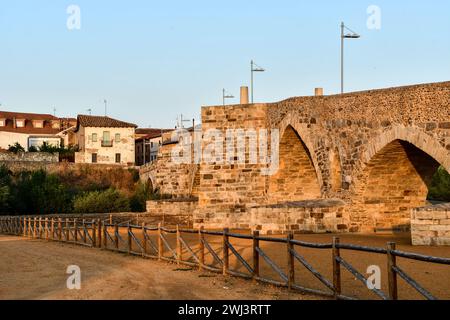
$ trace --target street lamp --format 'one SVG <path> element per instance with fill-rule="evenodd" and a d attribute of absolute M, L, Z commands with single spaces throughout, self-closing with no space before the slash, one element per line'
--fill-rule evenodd
<path fill-rule="evenodd" d="M 223 96 L 223 106 L 225 106 L 225 100 L 227 99 L 231 99 L 235 98 L 232 94 L 228 94 L 224 88 L 222 92 L 223 93 L 222 98 Z"/>
<path fill-rule="evenodd" d="M 257 64 L 256 65 L 252 59 L 251 64 L 251 102 L 253 105 L 254 101 L 254 72 L 265 72 L 265 69 L 264 69 L 260 67 Z"/>
<path fill-rule="evenodd" d="M 361 37 L 361 36 L 345 26 L 344 22 L 342 22 L 341 25 L 341 94 L 345 93 L 344 92 L 344 40 L 347 39 L 357 39 Z M 349 31 L 350 33 L 345 34 L 345 30 Z"/>

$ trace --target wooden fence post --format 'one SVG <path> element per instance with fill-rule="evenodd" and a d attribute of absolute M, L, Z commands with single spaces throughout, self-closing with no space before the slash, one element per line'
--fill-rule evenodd
<path fill-rule="evenodd" d="M 54 232 L 54 218 L 51 218 L 51 222 L 49 223 L 51 223 L 50 227 L 51 235 L 51 239 L 53 240 L 55 239 Z"/>
<path fill-rule="evenodd" d="M 119 233 L 119 228 L 117 222 L 114 226 L 114 245 L 116 250 L 120 249 L 119 248 L 119 237 L 118 239 Z"/>
<path fill-rule="evenodd" d="M 27 220 L 27 237 L 31 237 L 32 233 L 31 228 L 31 218 L 29 217 L 25 220 Z"/>
<path fill-rule="evenodd" d="M 42 233 L 43 235 L 42 228 L 42 217 L 39 217 L 38 224 L 39 226 L 38 231 L 39 229 L 39 234 L 38 238 L 41 239 L 42 239 Z"/>
<path fill-rule="evenodd" d="M 336 260 L 340 257 L 340 250 L 338 246 L 340 242 L 340 240 L 337 236 L 333 238 L 332 250 L 333 282 L 335 299 L 339 299 L 338 298 L 341 294 L 341 275 L 340 264 L 341 263 Z"/>
<path fill-rule="evenodd" d="M 131 234 L 132 230 L 130 226 L 130 223 L 128 223 L 127 230 L 127 250 L 128 254 L 131 254 L 132 248 L 132 239 Z"/>
<path fill-rule="evenodd" d="M 70 238 L 70 227 L 69 220 L 70 219 L 66 218 L 65 223 L 65 241 L 68 242 L 69 242 Z"/>
<path fill-rule="evenodd" d="M 82 231 L 84 236 L 83 239 L 84 244 L 88 243 L 87 242 L 87 237 L 86 226 L 86 222 L 84 218 L 82 221 Z"/>
<path fill-rule="evenodd" d="M 389 294 L 389 298 L 392 300 L 398 300 L 397 278 L 397 274 L 393 269 L 396 265 L 396 256 L 392 254 L 392 252 L 390 251 L 396 250 L 396 244 L 393 242 L 389 242 L 387 245 L 387 258 L 388 276 Z"/>
<path fill-rule="evenodd" d="M 73 227 L 74 225 L 74 240 L 76 244 L 78 241 L 78 227 L 77 218 L 74 218 Z"/>
<path fill-rule="evenodd" d="M 229 228 L 224 228 L 223 231 L 223 275 L 227 275 L 229 270 L 229 248 L 228 244 L 229 238 L 228 233 L 229 235 Z"/>
<path fill-rule="evenodd" d="M 182 248 L 181 239 L 180 241 L 181 236 L 179 228 L 179 225 L 177 225 L 176 228 L 176 245 L 177 259 L 177 263 L 179 266 L 182 260 Z"/>
<path fill-rule="evenodd" d="M 158 260 L 161 261 L 163 256 L 163 250 L 162 236 L 161 223 L 158 223 Z"/>
<path fill-rule="evenodd" d="M 292 231 L 288 233 L 287 238 L 287 252 L 288 256 L 287 257 L 289 274 L 288 277 L 288 289 L 291 290 L 293 285 L 295 282 L 295 263 L 294 256 L 291 251 L 295 250 L 294 249 L 294 245 L 291 241 L 294 239 L 294 235 Z"/>
<path fill-rule="evenodd" d="M 33 222 L 33 238 L 36 238 L 36 234 L 37 230 L 36 231 L 37 225 L 37 219 L 38 218 L 34 217 Z"/>
<path fill-rule="evenodd" d="M 27 224 L 27 219 L 25 218 L 23 218 L 23 237 L 26 237 L 27 235 L 27 226 L 26 222 Z"/>
<path fill-rule="evenodd" d="M 259 248 L 259 238 L 258 240 L 259 235 L 259 231 L 254 231 L 253 234 L 253 247 L 252 245 L 253 253 L 253 278 L 255 278 L 259 277 L 260 273 L 259 266 L 259 252 L 255 249 Z"/>
<path fill-rule="evenodd" d="M 58 218 L 58 240 L 61 241 L 62 239 L 62 219 L 60 218 Z"/>
<path fill-rule="evenodd" d="M 97 245 L 97 240 L 96 229 L 97 231 L 96 221 L 94 220 L 92 220 L 92 225 L 91 223 L 92 231 L 92 246 L 94 249 Z"/>
<path fill-rule="evenodd" d="M 104 223 L 103 226 L 103 248 L 106 249 L 107 249 L 108 241 L 108 237 L 107 235 L 108 231 L 108 227 L 107 223 Z"/>
<path fill-rule="evenodd" d="M 97 231 L 98 235 L 97 233 L 98 239 L 98 247 L 101 248 L 102 246 L 102 221 L 101 219 L 97 219 L 97 225 L 98 229 Z"/>
<path fill-rule="evenodd" d="M 111 215 L 110 213 L 109 218 L 109 224 L 112 225 L 113 223 L 112 213 Z"/>
<path fill-rule="evenodd" d="M 199 239 L 199 270 L 202 271 L 203 271 L 205 262 L 205 253 L 204 236 L 203 232 L 204 228 L 202 225 L 199 229 L 199 235 L 198 233 Z"/>
<path fill-rule="evenodd" d="M 142 256 L 145 257 L 147 253 L 147 233 L 145 227 L 145 223 L 143 223 L 141 224 L 142 232 Z"/>
<path fill-rule="evenodd" d="M 48 241 L 49 239 L 49 222 L 48 218 L 45 218 L 45 240 Z"/>

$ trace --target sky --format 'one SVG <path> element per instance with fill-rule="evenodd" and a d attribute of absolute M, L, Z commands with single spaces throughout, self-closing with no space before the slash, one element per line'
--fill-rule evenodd
<path fill-rule="evenodd" d="M 239 102 L 239 86 L 250 85 L 250 63 L 252 59 L 267 71 L 255 74 L 255 102 L 276 102 L 294 96 L 313 95 L 315 87 L 323 87 L 326 95 L 340 92 L 340 21 L 362 36 L 358 39 L 347 40 L 345 44 L 345 90 L 349 92 L 370 89 L 450 80 L 450 0 L 421 1 L 417 0 L 324 0 L 320 1 L 284 0 L 215 1 L 89 0 L 0 0 L 0 109 L 21 112 L 50 113 L 63 117 L 87 114 L 90 108 L 95 115 L 105 115 L 104 102 L 106 98 L 108 116 L 137 124 L 142 127 L 173 128 L 179 115 L 200 121 L 200 106 L 221 105 L 223 87 L 237 98 L 226 101 L 231 104 Z M 67 9 L 72 5 L 79 7 L 79 15 Z M 367 9 L 375 5 L 380 15 Z"/>

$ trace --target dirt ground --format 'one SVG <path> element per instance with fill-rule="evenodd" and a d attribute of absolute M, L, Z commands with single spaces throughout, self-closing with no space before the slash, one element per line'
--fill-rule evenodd
<path fill-rule="evenodd" d="M 288 293 L 286 289 L 281 289 L 241 279 L 200 272 L 183 266 L 179 268 L 175 265 L 106 251 L 50 242 L 36 241 L 12 237 L 0 237 L 0 299 L 232 299 L 260 299 L 264 300 L 279 299 L 321 299 L 321 297 Z M 450 266 L 433 264 L 398 258 L 397 265 L 439 299 L 450 300 Z M 412 247 L 409 234 L 384 235 L 340 234 L 341 243 L 346 243 L 385 248 L 388 242 L 396 242 L 398 250 L 440 257 L 450 258 L 450 247 Z M 387 292 L 387 255 L 341 250 L 342 257 L 365 276 L 368 266 L 380 266 L 382 291 Z M 331 249 L 320 250 L 296 247 L 297 252 L 330 281 L 332 280 Z M 379 299 L 368 288 L 342 267 L 342 286 L 343 294 L 360 299 Z M 287 249 L 285 244 L 261 242 L 260 245 L 264 252 L 286 272 L 287 268 Z M 329 290 L 296 261 L 295 279 L 296 283 L 305 287 L 326 291 Z M 65 288 L 67 276 L 65 272 L 67 265 L 79 265 L 82 271 L 83 287 L 81 291 L 70 291 Z M 244 259 L 251 264 L 252 258 L 251 240 L 230 238 L 230 242 Z M 420 295 L 404 281 L 398 278 L 399 299 L 422 299 Z M 330 243 L 334 235 L 296 235 L 295 239 L 316 243 Z M 261 276 L 275 280 L 281 279 L 261 257 L 260 266 Z M 206 236 L 207 240 L 218 255 L 222 255 L 222 236 Z M 182 236 L 196 254 L 198 252 L 198 235 L 182 233 Z M 230 269 L 249 273 L 232 254 L 230 260 Z M 207 264 L 219 267 L 214 261 L 212 255 L 207 253 L 205 258 Z M 166 234 L 169 244 L 175 249 L 175 234 Z M 193 262 L 188 251 L 183 249 L 183 258 Z M 156 244 L 156 233 L 149 232 L 150 239 Z M 126 227 L 121 232 L 123 239 L 126 240 Z M 134 244 L 133 251 L 140 251 L 139 247 Z M 170 251 L 165 249 L 165 256 L 170 257 Z M 141 238 L 139 230 L 135 231 L 137 238 Z M 126 244 L 121 241 L 121 248 L 125 249 Z M 246 233 L 236 229 L 236 233 Z M 152 250 L 148 244 L 149 254 Z"/>
<path fill-rule="evenodd" d="M 122 299 L 128 300 L 135 299 L 151 300 L 156 299 L 184 300 L 199 299 L 238 300 L 245 299 L 260 300 L 291 299 L 316 299 L 316 297 L 297 294 L 290 294 L 285 290 L 255 283 L 241 279 L 224 277 L 220 275 L 205 273 L 167 263 L 141 259 L 111 252 L 65 244 L 5 236 L 0 236 L 0 299 L 24 299 L 28 300 L 43 299 Z M 68 276 L 66 270 L 68 265 L 77 265 L 81 268 L 82 286 L 81 290 L 67 290 L 66 283 Z"/>
<path fill-rule="evenodd" d="M 450 247 L 412 247 L 410 234 L 388 234 L 384 235 L 376 234 L 342 234 L 338 235 L 324 234 L 296 235 L 294 239 L 315 243 L 331 243 L 334 236 L 340 237 L 341 243 L 360 245 L 374 247 L 386 248 L 388 242 L 395 242 L 399 250 L 433 256 L 450 258 Z M 437 298 L 441 299 L 450 300 L 450 266 L 434 264 L 400 258 L 396 258 L 398 266 Z M 388 293 L 387 260 L 386 255 L 377 254 L 355 251 L 341 250 L 341 256 L 361 273 L 368 278 L 367 269 L 372 266 L 378 266 L 381 271 L 381 290 Z M 306 259 L 311 265 L 332 283 L 332 260 L 331 249 L 313 249 L 296 247 L 296 251 Z M 342 279 L 342 291 L 345 295 L 360 299 L 380 299 L 343 267 L 341 267 Z M 285 244 L 261 242 L 260 246 L 263 251 L 287 274 L 287 249 Z M 300 263 L 296 262 L 295 278 L 296 283 L 304 287 L 331 292 L 321 283 L 306 269 Z M 230 238 L 230 242 L 244 259 L 251 264 L 252 258 L 252 240 Z M 412 300 L 418 300 L 423 298 L 413 288 L 400 278 L 398 278 L 398 285 L 399 299 Z M 263 277 L 279 281 L 280 278 L 262 258 L 260 258 L 260 273 Z M 222 254 L 222 236 L 207 236 L 207 240 L 220 258 Z M 198 236 L 194 234 L 182 234 L 183 239 L 189 244 L 196 254 L 198 250 Z M 238 260 L 230 252 L 230 269 L 245 273 L 249 273 Z M 220 267 L 213 259 L 209 252 L 206 256 L 206 263 L 214 266 Z M 176 242 L 173 234 L 166 235 L 172 248 L 175 248 Z M 183 250 L 184 259 L 189 259 L 190 255 L 187 250 Z M 234 230 L 235 233 L 247 233 L 243 230 Z M 156 235 L 149 236 L 156 244 Z M 165 256 L 170 258 L 170 252 L 166 251 Z M 139 251 L 136 245 L 132 250 Z M 139 237 L 139 230 L 136 235 Z"/>

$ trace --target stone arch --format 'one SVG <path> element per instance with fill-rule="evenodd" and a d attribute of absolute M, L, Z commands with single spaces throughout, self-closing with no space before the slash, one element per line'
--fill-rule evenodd
<path fill-rule="evenodd" d="M 279 203 L 284 202 L 317 199 L 321 197 L 321 189 L 315 166 L 309 149 L 297 131 L 289 124 L 280 134 L 281 139 L 279 149 L 279 169 L 275 175 L 269 177 L 267 192 L 269 202 L 274 203 Z"/>
<path fill-rule="evenodd" d="M 316 153 L 316 145 L 317 137 L 313 138 L 312 134 L 311 129 L 308 124 L 300 122 L 299 119 L 300 116 L 294 112 L 289 112 L 278 125 L 280 139 L 284 136 L 285 132 L 288 128 L 293 128 L 299 137 L 302 142 L 306 147 L 309 153 L 311 161 L 316 172 L 317 178 L 322 191 L 324 184 L 322 169 L 319 164 L 318 157 Z"/>
<path fill-rule="evenodd" d="M 448 164 L 448 156 L 442 146 L 430 136 L 414 128 L 396 127 L 378 136 L 368 144 L 362 155 L 360 167 L 355 176 L 356 180 L 353 187 L 354 195 L 352 209 L 352 220 L 360 224 L 360 231 L 370 231 L 384 229 L 396 229 L 409 230 L 411 209 L 425 205 L 432 177 L 440 165 Z"/>
<path fill-rule="evenodd" d="M 450 151 L 446 150 L 438 141 L 438 140 L 427 134 L 418 128 L 412 127 L 396 126 L 387 131 L 384 132 L 377 136 L 368 143 L 361 157 L 357 171 L 362 171 L 367 163 L 383 148 L 391 142 L 395 140 L 400 140 L 408 142 L 432 157 L 450 172 Z"/>

